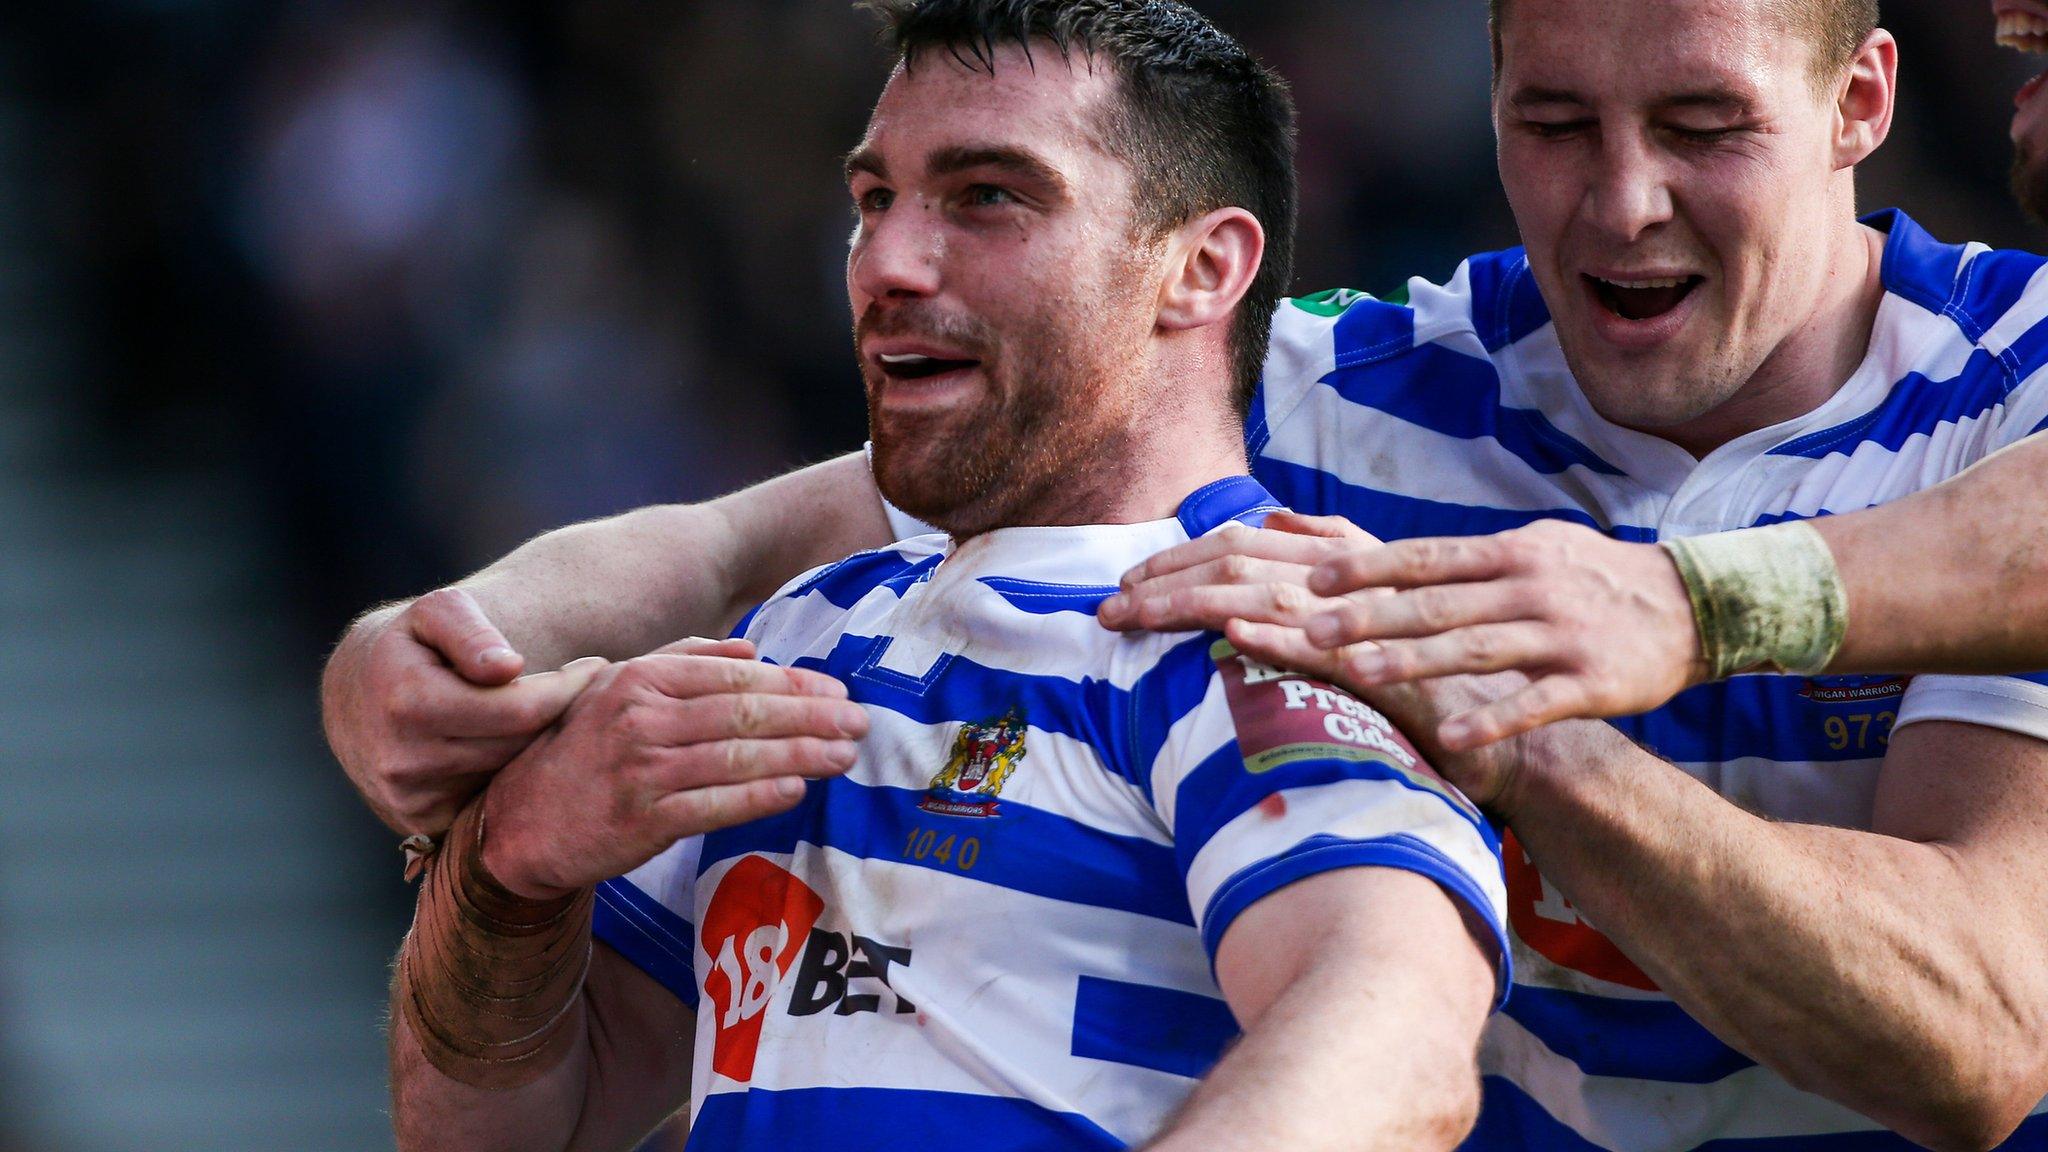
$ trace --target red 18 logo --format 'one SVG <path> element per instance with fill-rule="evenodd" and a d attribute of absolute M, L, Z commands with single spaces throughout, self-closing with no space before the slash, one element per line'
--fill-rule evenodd
<path fill-rule="evenodd" d="M 1658 991 L 1656 984 L 1609 940 L 1582 917 L 1566 898 L 1543 878 L 1510 829 L 1502 834 L 1502 848 L 1510 921 L 1515 935 L 1540 955 L 1561 966 L 1608 982 L 1646 991 Z"/>
<path fill-rule="evenodd" d="M 740 1081 L 751 1079 L 766 1009 L 824 907 L 823 899 L 793 874 L 757 856 L 747 856 L 729 868 L 707 906 L 701 931 L 703 946 L 713 962 L 704 979 L 704 995 L 713 1007 L 716 1030 L 712 1066 L 716 1073 Z"/>

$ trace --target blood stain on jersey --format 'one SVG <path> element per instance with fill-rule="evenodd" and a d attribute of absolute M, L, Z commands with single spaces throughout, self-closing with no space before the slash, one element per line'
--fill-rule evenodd
<path fill-rule="evenodd" d="M 998 797 L 1003 786 L 1024 758 L 1026 724 L 1019 709 L 1014 707 L 998 719 L 963 725 L 954 741 L 945 765 L 934 777 L 919 808 L 938 815 L 985 818 L 999 815 Z"/>
<path fill-rule="evenodd" d="M 740 1082 L 751 1079 L 766 1010 L 825 906 L 823 899 L 796 875 L 758 856 L 746 856 L 729 868 L 707 905 L 700 934 L 703 949 L 713 962 L 704 979 L 705 998 L 714 1006 L 716 1027 L 712 1066 L 718 1074 Z"/>
<path fill-rule="evenodd" d="M 1258 775 L 1286 764 L 1317 758 L 1381 763 L 1414 785 L 1443 796 L 1464 811 L 1477 815 L 1477 808 L 1433 770 L 1402 733 L 1385 716 L 1339 687 L 1298 673 L 1274 668 L 1239 652 L 1226 640 L 1218 639 L 1209 652 L 1221 674 L 1245 770 Z"/>

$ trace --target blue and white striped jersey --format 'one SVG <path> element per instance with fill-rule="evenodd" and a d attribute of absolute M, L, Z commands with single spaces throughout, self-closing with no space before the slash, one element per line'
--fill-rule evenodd
<path fill-rule="evenodd" d="M 834 674 L 873 722 L 847 777 L 818 783 L 792 813 L 686 841 L 598 892 L 596 934 L 697 1008 L 691 1147 L 921 1151 L 1123 1148 L 1156 1132 L 1238 1030 L 1211 971 L 1216 947 L 1235 916 L 1291 881 L 1349 865 L 1391 866 L 1430 876 L 1494 927 L 1506 981 L 1505 891 L 1493 831 L 1373 710 L 1326 686 L 1242 659 L 1213 633 L 1112 635 L 1093 615 L 1124 570 L 1156 552 L 1235 521 L 1256 522 L 1276 505 L 1254 480 L 1236 476 L 1194 492 L 1174 519 L 1134 525 L 1006 528 L 953 547 L 945 536 L 923 536 L 813 572 L 768 601 L 744 628 L 766 659 Z"/>
<path fill-rule="evenodd" d="M 1490 533 L 1550 516 L 1589 525 L 1623 540 L 1650 541 L 1865 508 L 1926 488 L 2048 423 L 2048 282 L 2040 256 L 1939 243 L 1902 214 L 1888 211 L 1867 221 L 1889 234 L 1881 270 L 1885 292 L 1865 361 L 1839 392 L 1813 412 L 1739 438 L 1698 461 L 1671 443 L 1601 420 L 1571 379 L 1521 250 L 1472 257 L 1445 286 L 1413 280 L 1404 306 L 1341 291 L 1282 305 L 1250 438 L 1256 475 L 1287 506 L 1346 517 L 1383 538 Z M 1517 982 L 1505 1009 L 1491 1020 L 1482 1054 L 1486 1103 L 1468 1149 L 1671 1151 L 1738 1142 L 1748 1152 L 1844 1152 L 1912 1147 L 1854 1112 L 1798 1090 L 1710 1035 L 1545 884 L 1509 834 L 1504 843 Z M 1970 722 L 2048 739 L 2048 677 L 1747 677 L 1686 692 L 1666 707 L 1616 726 L 1735 803 L 1772 819 L 1868 828 L 1879 763 L 1895 725 L 1936 719 Z M 2006 1147 L 2048 1148 L 2045 1106 Z"/>

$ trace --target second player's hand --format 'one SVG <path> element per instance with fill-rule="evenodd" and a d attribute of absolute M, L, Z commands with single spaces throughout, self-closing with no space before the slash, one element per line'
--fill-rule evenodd
<path fill-rule="evenodd" d="M 1562 719 L 1622 716 L 1649 711 L 1705 677 L 1691 603 L 1669 555 L 1655 545 L 1618 542 L 1582 526 L 1544 520 L 1526 527 L 1486 537 L 1412 539 L 1381 546 L 1347 548 L 1307 573 L 1307 588 L 1322 604 L 1301 623 L 1307 640 L 1319 649 L 1342 652 L 1348 683 L 1353 689 L 1468 673 L 1523 672 L 1531 681 L 1517 692 L 1449 716 L 1436 734 L 1447 749 L 1471 749 Z"/>
<path fill-rule="evenodd" d="M 786 811 L 803 797 L 805 780 L 842 774 L 855 763 L 857 739 L 867 731 L 867 717 L 838 681 L 819 673 L 761 663 L 744 641 L 731 641 L 722 655 L 684 655 L 668 650 L 605 668 L 571 707 L 558 728 L 545 734 L 492 780 L 484 802 L 485 865 L 508 889 L 535 899 L 549 898 L 630 871 L 682 838 Z"/>

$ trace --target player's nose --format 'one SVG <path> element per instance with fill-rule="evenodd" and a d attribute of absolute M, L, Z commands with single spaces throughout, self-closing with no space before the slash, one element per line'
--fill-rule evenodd
<path fill-rule="evenodd" d="M 1671 189 L 1659 155 L 1635 132 L 1617 131 L 1605 135 L 1588 177 L 1586 217 L 1614 239 L 1630 243 L 1655 226 L 1671 219 L 1673 208 Z"/>
<path fill-rule="evenodd" d="M 945 243 L 938 212 L 907 196 L 882 213 L 865 222 L 849 256 L 849 281 L 857 294 L 870 299 L 913 298 L 933 295 L 939 288 Z"/>

